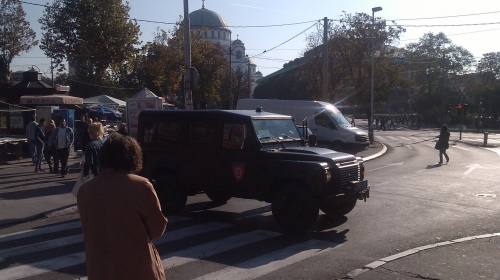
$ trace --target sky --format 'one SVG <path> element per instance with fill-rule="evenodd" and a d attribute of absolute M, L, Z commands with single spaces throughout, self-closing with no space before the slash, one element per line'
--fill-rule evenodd
<path fill-rule="evenodd" d="M 309 28 L 317 21 L 326 17 L 331 20 L 339 19 L 344 11 L 349 14 L 364 13 L 371 15 L 373 7 L 382 7 L 382 11 L 376 12 L 374 16 L 390 21 L 394 20 L 397 24 L 406 27 L 406 32 L 401 35 L 398 47 L 403 47 L 409 43 L 416 42 L 427 32 L 439 33 L 443 31 L 454 44 L 463 47 L 472 53 L 477 60 L 481 59 L 484 53 L 500 52 L 500 0 L 457 1 L 445 0 L 422 0 L 418 1 L 400 0 L 312 0 L 308 1 L 298 0 L 204 0 L 205 8 L 218 13 L 225 21 L 232 33 L 232 40 L 238 38 L 245 44 L 246 54 L 251 57 L 266 51 L 266 53 L 252 60 L 259 70 L 265 76 L 281 69 L 284 63 L 301 56 L 306 47 L 306 35 L 312 33 L 316 27 Z M 157 27 L 167 30 L 172 29 L 175 23 L 184 12 L 183 0 L 129 0 L 130 17 L 138 20 L 142 34 L 140 40 L 145 43 L 152 40 Z M 37 45 L 30 51 L 14 59 L 11 65 L 11 71 L 28 70 L 34 65 L 47 77 L 51 76 L 50 61 Z M 41 38 L 41 31 L 38 19 L 43 15 L 44 7 L 38 5 L 47 5 L 47 0 L 24 0 L 22 5 L 32 29 L 37 33 L 37 39 Z M 202 8 L 202 0 L 188 0 L 189 13 Z M 146 21 L 162 22 L 152 23 Z"/>

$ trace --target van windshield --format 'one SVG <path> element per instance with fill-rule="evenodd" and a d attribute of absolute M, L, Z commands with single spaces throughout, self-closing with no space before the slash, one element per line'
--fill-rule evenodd
<path fill-rule="evenodd" d="M 277 140 L 300 139 L 300 135 L 292 119 L 253 119 L 252 122 L 257 136 L 261 142 L 266 142 L 271 141 L 275 142 Z"/>
<path fill-rule="evenodd" d="M 326 110 L 325 113 L 327 113 L 339 126 L 344 127 L 350 127 L 352 126 L 350 122 L 346 119 L 340 111 L 336 110 Z"/>

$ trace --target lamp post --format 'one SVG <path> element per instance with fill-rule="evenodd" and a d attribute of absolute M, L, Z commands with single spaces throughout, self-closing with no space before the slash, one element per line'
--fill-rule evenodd
<path fill-rule="evenodd" d="M 374 13 L 382 10 L 382 8 L 380 7 L 375 7 L 373 8 L 372 9 L 372 23 L 371 40 L 372 44 L 371 57 L 371 98 L 370 109 L 369 130 L 369 140 L 371 144 L 374 142 L 373 127 L 372 123 L 373 125 L 374 104 Z"/>

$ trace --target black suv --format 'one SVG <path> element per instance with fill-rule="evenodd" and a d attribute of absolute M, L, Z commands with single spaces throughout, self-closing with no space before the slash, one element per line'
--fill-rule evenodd
<path fill-rule="evenodd" d="M 272 213 L 277 223 L 286 229 L 292 231 L 309 229 L 315 222 L 320 209 L 328 215 L 338 218 L 348 213 L 355 207 L 356 201 L 370 197 L 368 183 L 364 178 L 364 165 L 361 158 L 348 154 L 321 148 L 305 146 L 305 140 L 300 135 L 292 117 L 288 116 L 249 110 L 175 111 L 145 110 L 140 113 L 137 139 L 143 149 L 144 161 L 140 175 L 149 178 L 153 184 L 164 212 L 167 213 L 179 211 L 184 207 L 188 196 L 204 193 L 212 200 L 218 202 L 225 202 L 232 197 L 251 199 L 272 203 Z M 310 138 L 310 145 L 314 144 L 314 134 Z"/>

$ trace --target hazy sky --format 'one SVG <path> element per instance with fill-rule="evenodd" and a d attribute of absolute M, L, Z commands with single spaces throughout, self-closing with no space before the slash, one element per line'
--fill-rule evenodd
<path fill-rule="evenodd" d="M 409 43 L 417 41 L 426 32 L 444 32 L 454 44 L 466 48 L 479 60 L 485 52 L 500 52 L 500 0 L 453 1 L 449 0 L 422 0 L 418 1 L 398 0 L 313 0 L 309 1 L 297 0 L 255 0 L 251 1 L 235 0 L 205 0 L 205 8 L 220 14 L 231 30 L 233 41 L 238 36 L 243 42 L 250 57 L 271 49 L 283 43 L 281 46 L 253 60 L 264 76 L 279 70 L 283 64 L 300 56 L 306 46 L 305 39 L 307 34 L 313 32 L 314 26 L 305 33 L 299 34 L 312 25 L 314 21 L 326 18 L 336 20 L 344 11 L 351 14 L 363 12 L 371 15 L 371 8 L 379 6 L 384 9 L 376 13 L 376 17 L 392 20 L 406 28 L 406 32 L 402 35 L 399 46 L 402 47 Z M 172 29 L 173 25 L 183 13 L 183 0 L 129 0 L 131 18 L 160 22 L 163 23 L 150 23 L 138 20 L 142 34 L 141 38 L 143 42 L 151 41 L 157 26 L 165 30 Z M 13 71 L 26 70 L 33 65 L 37 66 L 46 76 L 50 77 L 50 62 L 39 48 L 39 46 L 12 61 L 11 67 Z M 22 4 L 28 19 L 40 40 L 41 32 L 38 20 L 43 15 L 44 7 L 29 4 L 47 4 L 46 0 L 27 0 Z M 189 0 L 189 12 L 202 8 L 202 0 Z M 285 25 L 274 27 L 271 25 Z"/>

